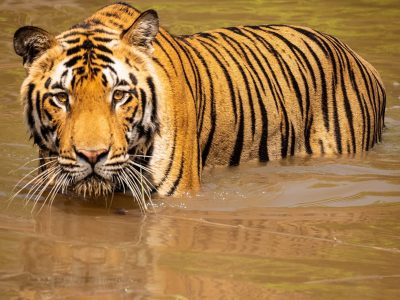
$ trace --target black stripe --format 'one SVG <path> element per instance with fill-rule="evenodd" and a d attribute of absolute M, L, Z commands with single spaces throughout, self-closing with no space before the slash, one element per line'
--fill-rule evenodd
<path fill-rule="evenodd" d="M 69 68 L 70 67 L 74 66 L 81 58 L 82 57 L 78 55 L 76 56 L 75 56 L 70 59 L 65 63 L 64 64 L 65 66 Z"/>
<path fill-rule="evenodd" d="M 110 63 L 114 64 L 114 61 L 110 58 L 107 56 L 101 54 L 97 54 L 96 57 L 96 58 L 101 60 L 106 63 Z"/>
<path fill-rule="evenodd" d="M 286 158 L 287 157 L 288 149 L 288 145 L 289 141 L 288 141 L 290 133 L 289 123 L 287 118 L 285 118 L 285 134 L 283 134 L 283 128 L 282 130 L 283 124 L 281 123 L 280 131 L 281 129 L 281 156 L 282 158 Z"/>
<path fill-rule="evenodd" d="M 80 37 L 77 38 L 63 41 L 69 44 L 70 44 L 78 43 L 80 41 Z"/>
<path fill-rule="evenodd" d="M 142 89 L 140 89 L 140 98 L 142 106 L 142 116 L 140 122 L 141 123 L 143 122 L 144 114 L 145 114 L 146 102 L 147 104 L 146 98 L 146 94 L 144 90 Z"/>
<path fill-rule="evenodd" d="M 81 45 L 68 49 L 66 55 L 69 56 L 77 53 L 81 51 L 82 49 Z"/>
<path fill-rule="evenodd" d="M 33 115 L 33 92 L 35 88 L 35 86 L 32 82 L 28 87 L 27 100 L 27 104 L 28 106 L 26 110 L 27 121 L 31 131 L 31 136 L 33 137 L 34 143 L 38 145 L 41 148 L 45 147 L 42 139 L 36 129 L 35 125 L 35 121 Z"/>
<path fill-rule="evenodd" d="M 337 105 L 336 92 L 335 88 L 334 90 L 333 88 L 333 99 L 332 97 L 333 106 L 334 124 L 335 136 L 337 147 L 338 153 L 341 154 L 342 154 L 342 140 L 339 122 Z"/>
<path fill-rule="evenodd" d="M 45 116 L 46 114 L 47 119 L 51 122 L 53 119 L 53 118 L 49 111 L 45 108 L 44 107 L 44 111 L 43 109 Z"/>
<path fill-rule="evenodd" d="M 57 105 L 54 101 L 53 98 L 49 98 L 48 102 L 49 102 L 50 105 L 58 109 L 62 108 L 59 106 L 61 105 Z"/>
<path fill-rule="evenodd" d="M 92 24 L 97 25 L 104 25 L 102 21 L 100 19 L 94 18 L 92 19 L 91 19 L 88 21 Z"/>
<path fill-rule="evenodd" d="M 122 79 L 117 83 L 117 86 L 130 86 L 128 82 L 126 80 Z"/>
<path fill-rule="evenodd" d="M 102 15 L 104 15 L 108 17 L 117 18 L 121 17 L 116 13 L 107 12 L 103 12 Z"/>
<path fill-rule="evenodd" d="M 240 91 L 238 91 L 239 101 L 240 107 L 239 126 L 237 134 L 237 138 L 235 144 L 234 149 L 231 155 L 229 165 L 231 166 L 235 166 L 239 164 L 240 163 L 241 155 L 243 149 L 244 135 L 244 116 L 242 102 Z"/>
<path fill-rule="evenodd" d="M 97 28 L 92 30 L 89 32 L 94 33 L 103 33 L 113 36 L 115 36 L 115 33 L 106 30 L 101 28 Z M 85 34 L 87 34 L 86 31 Z"/>
<path fill-rule="evenodd" d="M 309 120 L 308 124 L 306 124 L 304 132 L 304 136 L 305 148 L 307 154 L 312 154 L 313 152 L 311 146 L 311 139 L 310 141 L 311 134 L 311 130 L 313 123 L 313 115 L 311 115 L 309 119 Z"/>
<path fill-rule="evenodd" d="M 95 37 L 97 36 L 93 37 L 93 40 L 101 42 L 103 42 L 107 43 L 112 41 L 115 39 L 102 37 Z"/>
<path fill-rule="evenodd" d="M 268 149 L 268 145 L 267 141 L 268 137 L 268 122 L 267 111 L 263 102 L 260 92 L 260 90 L 256 84 L 255 85 L 255 89 L 257 96 L 260 111 L 262 119 L 261 140 L 260 138 L 259 149 L 259 161 L 261 162 L 265 162 L 269 160 Z M 262 86 L 262 83 L 259 78 L 258 84 Z M 252 75 L 250 74 L 253 80 L 254 83 L 255 81 Z"/>
<path fill-rule="evenodd" d="M 33 130 L 35 129 L 35 121 L 33 115 L 33 92 L 35 88 L 35 85 L 32 83 L 30 83 L 28 87 L 27 100 L 27 107 L 26 111 L 28 124 L 32 131 Z"/>
<path fill-rule="evenodd" d="M 296 135 L 294 128 L 293 123 L 291 123 L 291 141 L 290 154 L 292 157 L 295 153 Z"/>
<path fill-rule="evenodd" d="M 102 83 L 104 87 L 107 87 L 108 83 L 108 81 L 104 73 L 102 75 Z"/>
<path fill-rule="evenodd" d="M 285 105 L 281 102 L 280 103 L 280 108 L 283 114 L 284 120 L 284 125 L 281 120 L 281 156 L 282 158 L 286 158 L 287 154 L 288 144 L 288 140 L 290 133 L 289 120 L 287 112 Z M 282 131 L 283 124 L 285 129 L 285 134 L 283 134 L 283 129 Z"/>
<path fill-rule="evenodd" d="M 103 52 L 108 53 L 112 55 L 113 53 L 109 48 L 103 45 L 97 45 L 96 44 L 95 49 L 97 49 Z"/>
<path fill-rule="evenodd" d="M 311 47 L 305 40 L 304 42 L 305 44 L 308 49 L 313 57 L 318 67 L 320 73 L 321 85 L 321 96 L 322 110 L 325 129 L 328 131 L 330 130 L 329 115 L 328 99 L 328 95 L 326 79 L 324 69 L 320 60 L 317 55 Z M 333 77 L 333 82 L 336 82 L 336 62 L 334 61 L 333 54 L 331 56 L 334 76 Z M 336 89 L 335 84 L 332 88 L 333 90 Z"/>
<path fill-rule="evenodd" d="M 46 81 L 44 86 L 45 86 L 46 89 L 48 89 L 51 82 L 51 78 L 49 77 Z"/>
<path fill-rule="evenodd" d="M 41 105 L 42 101 L 41 103 L 40 91 L 38 90 L 36 94 L 36 109 L 38 116 L 39 121 L 41 121 L 42 117 L 41 111 L 42 113 Z"/>
<path fill-rule="evenodd" d="M 105 65 L 102 67 L 107 68 L 112 72 L 115 73 L 113 74 L 117 77 L 117 81 L 116 79 L 117 83 L 119 81 L 119 77 L 118 74 L 114 68 L 110 65 Z"/>
<path fill-rule="evenodd" d="M 183 174 L 184 163 L 184 159 L 182 157 L 181 161 L 180 168 L 178 176 L 174 182 L 172 187 L 167 193 L 168 197 L 169 196 L 173 195 L 178 187 L 179 184 L 182 178 Z"/>
<path fill-rule="evenodd" d="M 325 154 L 325 151 L 323 142 L 320 138 L 319 142 L 320 148 L 320 152 L 321 154 Z"/>
<path fill-rule="evenodd" d="M 66 75 L 67 77 L 68 71 L 69 70 L 64 70 L 62 74 L 61 75 L 61 79 L 60 77 L 61 82 L 64 82 L 65 80 Z"/>
<path fill-rule="evenodd" d="M 76 81 L 76 77 L 78 76 L 75 75 L 73 76 L 72 77 L 71 83 L 70 83 L 73 88 L 75 88 Z"/>
<path fill-rule="evenodd" d="M 62 36 L 61 35 L 61 39 L 64 39 L 71 36 L 79 35 L 83 35 L 85 33 L 82 31 L 71 31 L 67 33 Z"/>
<path fill-rule="evenodd" d="M 137 85 L 138 84 L 138 80 L 137 79 L 133 73 L 129 73 L 129 76 L 131 81 L 133 85 Z"/>
<path fill-rule="evenodd" d="M 347 90 L 344 80 L 345 76 L 343 69 L 342 67 L 341 70 L 341 86 L 343 93 L 343 98 L 347 120 L 349 125 L 351 136 L 352 145 L 353 153 L 357 152 L 356 146 L 355 135 L 353 120 L 353 116 L 350 102 L 348 97 Z M 343 55 L 347 62 L 347 69 L 350 70 L 351 66 L 346 55 L 345 54 Z M 339 56 L 342 56 L 341 52 Z"/>
<path fill-rule="evenodd" d="M 155 124 L 157 128 L 156 130 L 158 133 L 159 127 L 157 113 L 157 105 L 158 107 L 157 101 L 158 101 L 157 97 L 153 80 L 150 76 L 146 80 L 147 83 L 150 89 L 151 95 L 151 96 L 150 100 L 152 104 L 152 108 L 151 121 Z"/>

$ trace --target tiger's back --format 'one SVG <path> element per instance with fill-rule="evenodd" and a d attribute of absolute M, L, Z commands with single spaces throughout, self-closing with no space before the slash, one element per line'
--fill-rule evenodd
<path fill-rule="evenodd" d="M 376 142 L 380 141 L 384 122 L 385 92 L 379 75 L 374 68 L 346 45 L 330 35 L 317 32 L 308 28 L 282 25 L 268 25 L 266 26 L 247 26 L 226 28 L 177 38 L 181 46 L 180 51 L 190 62 L 192 74 L 191 86 L 196 100 L 197 122 L 202 154 L 202 164 L 236 165 L 243 161 L 254 159 L 265 161 L 282 158 L 297 154 L 330 154 L 355 153 L 370 149 Z"/>

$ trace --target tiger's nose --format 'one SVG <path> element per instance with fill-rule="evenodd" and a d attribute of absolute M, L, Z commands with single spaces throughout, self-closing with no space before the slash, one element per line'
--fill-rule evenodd
<path fill-rule="evenodd" d="M 102 155 L 108 152 L 108 149 L 89 150 L 83 149 L 76 149 L 76 152 L 85 159 L 91 164 L 93 165 L 97 163 L 101 155 Z"/>

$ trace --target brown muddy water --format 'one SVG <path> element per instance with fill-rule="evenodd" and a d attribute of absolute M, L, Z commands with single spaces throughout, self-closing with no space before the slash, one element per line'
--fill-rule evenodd
<path fill-rule="evenodd" d="M 61 32 L 109 2 L 96 0 L 85 1 L 71 0 L 44 1 L 30 0 L 1 0 L 0 5 L 0 291 L 0 299 L 310 299 L 400 299 L 400 61 L 398 56 L 400 45 L 400 4 L 399 0 L 321 1 L 291 1 L 279 0 L 261 1 L 223 0 L 203 1 L 136 1 L 133 5 L 142 10 L 152 8 L 158 10 L 162 24 L 174 33 L 189 33 L 224 26 L 244 24 L 283 23 L 309 26 L 336 35 L 373 64 L 380 71 L 387 89 L 388 99 L 384 142 L 366 154 L 358 157 L 290 159 L 265 165 L 249 164 L 234 169 L 206 169 L 203 188 L 197 196 L 178 199 L 155 199 L 156 212 L 143 217 L 128 195 L 115 195 L 111 209 L 105 208 L 112 200 L 100 198 L 97 204 L 84 202 L 77 197 L 59 195 L 51 210 L 45 210 L 39 215 L 31 215 L 31 202 L 24 206 L 23 194 L 7 209 L 6 204 L 17 181 L 36 166 L 36 161 L 24 166 L 25 162 L 36 158 L 36 151 L 28 140 L 19 102 L 19 87 L 24 75 L 20 60 L 12 51 L 12 35 L 19 26 L 31 24 L 45 28 L 54 33 Z M 124 207 L 128 214 L 118 215 L 113 213 L 117 207 Z"/>

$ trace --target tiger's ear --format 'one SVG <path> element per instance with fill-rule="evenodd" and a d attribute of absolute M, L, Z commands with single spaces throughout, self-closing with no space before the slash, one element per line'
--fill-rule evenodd
<path fill-rule="evenodd" d="M 156 36 L 159 30 L 159 21 L 158 16 L 156 11 L 152 10 L 147 10 L 140 15 L 128 29 L 121 33 L 121 40 L 123 40 L 127 43 L 134 46 L 138 47 L 145 51 L 149 51 L 152 47 L 152 43 Z"/>
<path fill-rule="evenodd" d="M 23 58 L 23 63 L 25 67 L 29 67 L 35 59 L 39 57 L 42 53 L 49 49 L 56 44 L 56 40 L 51 34 L 44 30 L 40 28 L 32 26 L 25 26 L 20 28 L 15 32 L 13 41 L 14 43 L 14 49 L 16 53 Z"/>

